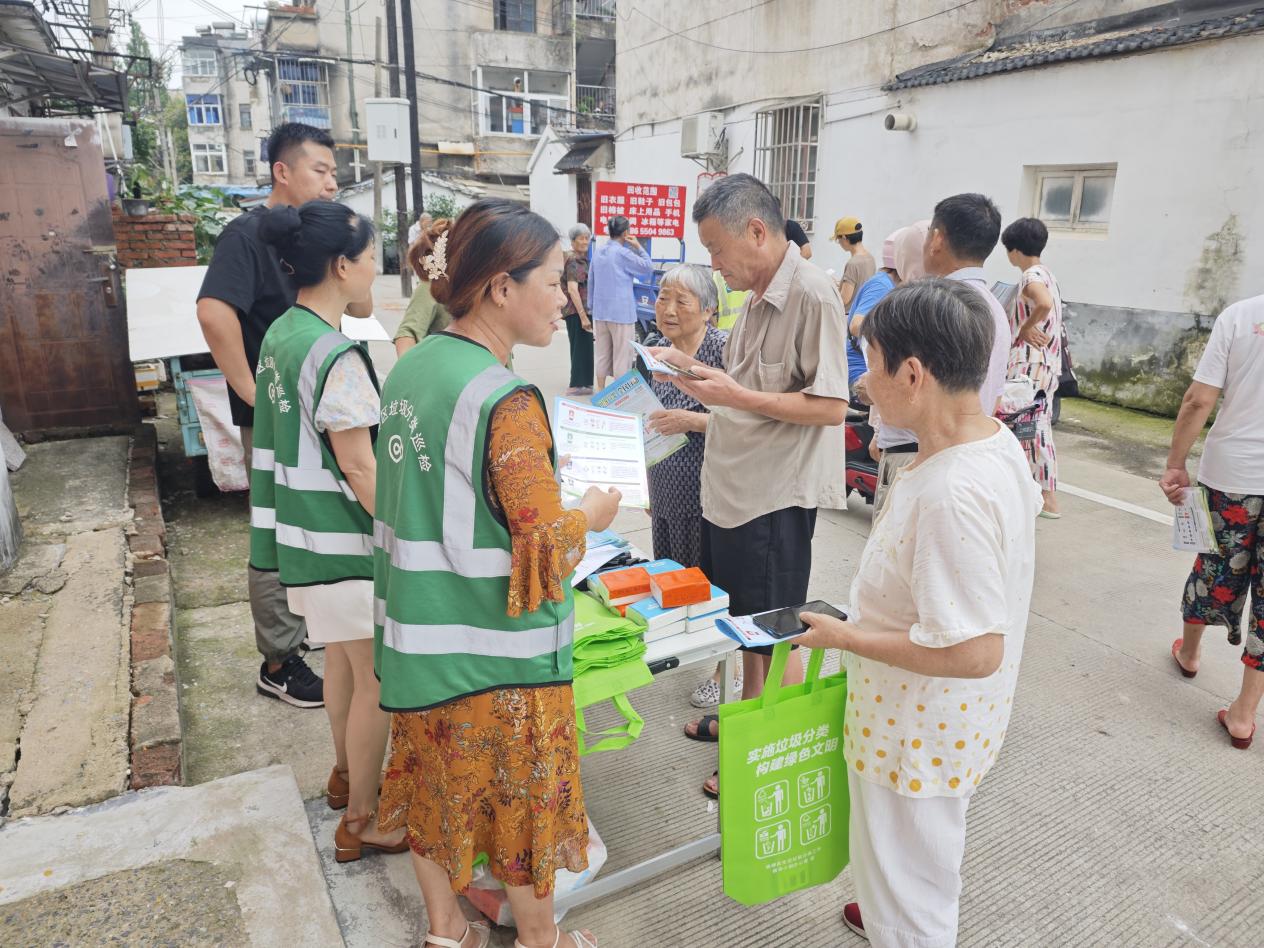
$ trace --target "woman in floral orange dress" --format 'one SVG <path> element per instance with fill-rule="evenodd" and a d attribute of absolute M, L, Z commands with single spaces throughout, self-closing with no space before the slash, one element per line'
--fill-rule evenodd
<path fill-rule="evenodd" d="M 591 932 L 561 932 L 553 921 L 554 872 L 587 867 L 588 829 L 581 784 L 571 674 L 572 607 L 568 577 L 585 550 L 585 531 L 607 528 L 617 510 L 619 494 L 592 489 L 575 510 L 562 509 L 547 415 L 539 392 L 505 368 L 514 344 L 547 345 L 561 320 L 563 254 L 550 224 L 513 202 L 484 200 L 466 210 L 427 260 L 433 294 L 453 315 L 451 329 L 425 339 L 401 358 L 384 388 L 375 559 L 377 656 L 383 706 L 394 711 L 391 757 L 380 801 L 383 828 L 406 826 L 430 927 L 425 944 L 445 948 L 485 948 L 487 926 L 466 922 L 454 894 L 469 886 L 474 860 L 485 853 L 491 874 L 504 884 L 518 928 L 518 948 L 596 948 Z"/>

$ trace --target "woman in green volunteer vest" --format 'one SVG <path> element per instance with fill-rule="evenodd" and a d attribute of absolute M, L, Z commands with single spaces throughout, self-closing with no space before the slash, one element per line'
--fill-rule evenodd
<path fill-rule="evenodd" d="M 401 832 L 383 833 L 374 822 L 378 786 L 390 718 L 379 707 L 379 689 L 373 667 L 372 537 L 376 464 L 371 432 L 380 414 L 377 382 L 366 350 L 338 331 L 348 306 L 369 296 L 376 271 L 372 223 L 344 206 L 328 201 L 312 201 L 299 208 L 278 205 L 261 224 L 261 236 L 275 247 L 297 291 L 296 304 L 272 324 L 263 340 L 257 374 L 251 486 L 251 565 L 258 570 L 277 570 L 293 613 L 305 617 L 309 641 L 326 646 L 324 697 L 337 759 L 326 790 L 330 808 L 348 808 L 335 833 L 335 858 L 340 862 L 358 859 L 364 847 L 398 853 L 408 848 Z"/>
<path fill-rule="evenodd" d="M 467 923 L 455 895 L 470 884 L 474 859 L 486 853 L 491 874 L 506 886 L 521 948 L 594 948 L 591 932 L 560 933 L 553 916 L 553 877 L 558 869 L 580 871 L 587 866 L 588 826 L 583 804 L 572 688 L 573 599 L 568 578 L 585 551 L 585 531 L 606 529 L 616 513 L 619 494 L 593 489 L 573 511 L 562 508 L 548 419 L 540 392 L 506 367 L 514 345 L 548 346 L 561 325 L 563 253 L 550 223 L 514 202 L 487 199 L 467 208 L 426 258 L 432 295 L 452 313 L 451 329 L 428 337 L 402 356 L 383 389 L 374 542 L 376 652 L 382 707 L 393 711 L 392 754 L 381 798 L 382 828 L 406 826 L 430 927 L 425 944 L 449 948 L 483 948 L 490 938 L 486 926 Z"/>

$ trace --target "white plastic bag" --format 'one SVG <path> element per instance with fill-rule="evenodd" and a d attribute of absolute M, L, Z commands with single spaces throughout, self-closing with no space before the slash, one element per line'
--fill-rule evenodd
<path fill-rule="evenodd" d="M 4 573 L 14 565 L 18 558 L 22 536 L 22 528 L 18 517 L 15 500 L 10 487 L 9 475 L 4 456 L 4 447 L 0 443 L 0 574 Z"/>
<path fill-rule="evenodd" d="M 1007 380 L 1001 395 L 1000 408 L 1001 413 L 1013 413 L 1029 407 L 1036 399 L 1037 390 L 1034 382 L 1026 376 L 1016 376 Z"/>
<path fill-rule="evenodd" d="M 494 878 L 485 864 L 475 868 L 471 884 L 463 895 L 493 924 L 511 927 L 515 925 L 506 893 L 502 884 Z M 561 868 L 555 873 L 554 897 L 559 898 L 589 883 L 601 869 L 607 858 L 607 850 L 593 823 L 589 820 L 588 868 L 577 874 Z M 566 913 L 562 910 L 555 912 L 555 922 L 560 922 Z"/>
<path fill-rule="evenodd" d="M 186 382 L 197 413 L 207 451 L 210 473 L 215 484 L 221 492 L 244 491 L 249 490 L 248 463 L 244 458 L 240 430 L 232 421 L 226 380 L 219 376 L 187 377 Z"/>

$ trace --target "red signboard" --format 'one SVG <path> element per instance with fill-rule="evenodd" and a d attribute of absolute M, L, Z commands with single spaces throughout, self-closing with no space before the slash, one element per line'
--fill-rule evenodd
<path fill-rule="evenodd" d="M 676 185 L 661 185 L 606 181 L 597 181 L 595 185 L 595 230 L 598 235 L 605 236 L 607 232 L 607 222 L 612 216 L 628 217 L 632 234 L 640 238 L 671 237 L 684 240 L 685 222 L 686 187 Z"/>

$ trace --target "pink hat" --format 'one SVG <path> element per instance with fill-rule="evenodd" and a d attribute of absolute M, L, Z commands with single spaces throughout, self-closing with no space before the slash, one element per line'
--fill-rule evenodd
<path fill-rule="evenodd" d="M 883 268 L 896 269 L 895 254 L 895 238 L 902 232 L 898 230 L 884 239 L 881 257 L 882 261 L 881 265 Z"/>
<path fill-rule="evenodd" d="M 930 220 L 923 220 L 902 228 L 892 236 L 894 246 L 893 263 L 883 265 L 893 267 L 903 284 L 925 277 L 923 251 L 930 224 Z"/>

